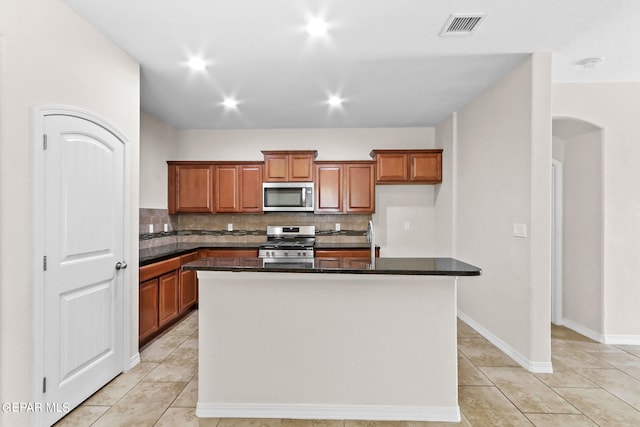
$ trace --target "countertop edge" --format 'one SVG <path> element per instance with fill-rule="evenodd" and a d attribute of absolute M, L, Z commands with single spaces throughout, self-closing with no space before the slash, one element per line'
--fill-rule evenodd
<path fill-rule="evenodd" d="M 463 277 L 478 276 L 482 275 L 482 269 L 454 258 L 442 257 L 425 257 L 423 258 L 376 258 L 378 266 L 372 269 L 368 263 L 365 268 L 349 267 L 320 267 L 316 266 L 308 267 L 294 267 L 288 268 L 282 265 L 265 267 L 260 263 L 260 259 L 247 259 L 250 263 L 243 265 L 215 265 L 221 259 L 201 259 L 182 266 L 184 270 L 255 273 L 259 272 L 278 273 L 319 274 L 398 275 L 427 276 L 450 276 Z M 343 260 L 352 260 L 361 262 L 367 259 L 357 258 L 344 258 Z M 327 258 L 315 258 L 320 261 Z M 379 265 L 380 262 L 387 265 Z"/>

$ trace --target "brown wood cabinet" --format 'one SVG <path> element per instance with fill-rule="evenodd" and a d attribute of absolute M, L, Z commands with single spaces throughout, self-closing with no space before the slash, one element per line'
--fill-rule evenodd
<path fill-rule="evenodd" d="M 215 176 L 215 213 L 262 213 L 262 198 L 263 164 L 244 164 L 239 164 L 217 165 Z"/>
<path fill-rule="evenodd" d="M 339 213 L 343 212 L 344 194 L 344 180 L 343 178 L 344 172 L 342 164 L 332 163 L 316 162 L 315 167 L 315 173 L 316 177 L 315 182 L 315 213 Z"/>
<path fill-rule="evenodd" d="M 375 212 L 375 161 L 348 161 L 346 162 L 315 162 L 316 204 L 315 213 L 339 213 L 366 214 Z"/>
<path fill-rule="evenodd" d="M 198 258 L 198 250 L 192 253 L 140 267 L 139 272 L 139 346 L 144 345 L 188 313 L 197 304 L 197 278 L 194 271 L 181 271 L 180 266 Z"/>
<path fill-rule="evenodd" d="M 321 268 L 351 268 L 366 269 L 368 264 L 370 264 L 370 249 L 315 249 L 316 265 Z M 379 258 L 379 248 L 375 248 L 375 256 Z"/>
<path fill-rule="evenodd" d="M 180 277 L 179 284 L 180 285 L 179 298 L 179 312 L 182 313 L 194 307 L 198 300 L 197 297 L 197 275 L 196 271 L 190 270 L 179 270 Z M 180 256 L 181 266 L 197 259 L 199 253 L 195 252 L 191 254 Z"/>
<path fill-rule="evenodd" d="M 313 175 L 314 171 L 313 163 L 318 151 L 312 150 L 305 150 L 303 151 L 262 151 L 264 158 L 264 182 L 310 182 L 314 179 Z"/>
<path fill-rule="evenodd" d="M 158 310 L 158 304 L 159 300 L 158 295 L 158 279 L 156 278 L 140 283 L 139 288 L 139 341 L 144 342 L 158 331 L 159 327 Z"/>
<path fill-rule="evenodd" d="M 316 249 L 314 252 L 314 256 L 317 258 L 366 258 L 370 257 L 370 249 Z M 379 258 L 379 248 L 375 248 L 375 256 Z"/>
<path fill-rule="evenodd" d="M 199 258 L 210 257 L 225 257 L 229 258 L 233 257 L 240 258 L 254 258 L 258 257 L 258 249 L 231 249 L 233 248 L 215 249 L 204 248 L 199 250 Z"/>
<path fill-rule="evenodd" d="M 235 165 L 219 165 L 215 167 L 215 177 L 214 181 L 215 205 L 214 212 L 223 213 L 232 213 L 239 212 L 240 207 L 239 204 L 240 182 L 238 167 Z"/>
<path fill-rule="evenodd" d="M 254 162 L 226 162 L 169 161 L 169 185 L 168 189 L 169 209 L 169 214 L 182 213 L 262 213 L 262 198 L 263 164 Z"/>
<path fill-rule="evenodd" d="M 442 149 L 429 149 L 425 150 L 373 150 L 370 155 L 376 160 L 376 184 L 434 184 L 442 182 Z"/>
<path fill-rule="evenodd" d="M 161 327 L 173 320 L 179 315 L 179 271 L 175 270 L 162 276 L 158 279 L 159 291 L 159 326 Z"/>
<path fill-rule="evenodd" d="M 213 181 L 214 167 L 211 163 L 195 162 L 168 162 L 168 208 L 169 214 L 182 213 L 214 213 L 214 202 Z"/>
<path fill-rule="evenodd" d="M 375 166 L 374 162 L 360 162 L 358 163 L 348 163 L 344 164 L 345 178 L 345 200 L 344 209 L 345 213 L 364 214 L 375 212 Z"/>

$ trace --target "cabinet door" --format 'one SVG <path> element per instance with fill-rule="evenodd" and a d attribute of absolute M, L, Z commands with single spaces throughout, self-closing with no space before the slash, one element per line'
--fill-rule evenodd
<path fill-rule="evenodd" d="M 179 277 L 178 270 L 177 270 L 162 276 L 158 279 L 159 285 L 159 325 L 162 326 L 177 317 L 179 313 Z"/>
<path fill-rule="evenodd" d="M 376 182 L 402 182 L 408 180 L 408 158 L 407 154 L 399 153 L 379 153 L 376 155 L 377 171 Z"/>
<path fill-rule="evenodd" d="M 294 182 L 313 181 L 313 162 L 314 158 L 312 154 L 302 153 L 304 154 L 290 154 L 288 164 L 289 173 L 288 180 Z"/>
<path fill-rule="evenodd" d="M 345 170 L 345 180 L 346 184 L 345 195 L 345 213 L 374 213 L 375 209 L 375 178 L 374 163 L 370 164 L 347 164 L 344 166 Z"/>
<path fill-rule="evenodd" d="M 339 212 L 343 212 L 343 169 L 342 165 L 336 164 L 316 164 L 316 201 L 315 212 L 322 213 Z"/>
<path fill-rule="evenodd" d="M 213 192 L 213 165 L 207 165 L 195 164 L 193 165 L 169 165 L 169 181 L 168 185 L 169 213 L 214 213 Z"/>
<path fill-rule="evenodd" d="M 239 211 L 239 172 L 236 165 L 225 166 L 216 166 L 215 177 L 215 212 L 220 213 L 234 213 Z"/>
<path fill-rule="evenodd" d="M 409 155 L 410 167 L 410 181 L 414 182 L 435 183 L 442 182 L 442 172 L 441 168 L 442 160 L 442 152 L 433 152 L 431 153 L 413 153 Z"/>
<path fill-rule="evenodd" d="M 264 178 L 265 182 L 284 182 L 288 181 L 289 156 L 286 154 L 264 154 L 265 174 Z"/>
<path fill-rule="evenodd" d="M 262 193 L 263 171 L 263 165 L 240 165 L 240 183 L 239 206 L 239 211 L 245 213 L 258 213 L 262 212 Z"/>
<path fill-rule="evenodd" d="M 159 326 L 159 308 L 158 279 L 154 279 L 148 280 L 139 284 L 139 341 L 142 342 L 148 337 L 158 330 Z"/>
<path fill-rule="evenodd" d="M 182 313 L 192 307 L 197 301 L 197 275 L 196 271 L 190 270 L 179 270 L 179 276 L 179 311 Z M 180 257 L 181 266 L 198 259 L 199 257 L 199 252 L 193 252 Z"/>
<path fill-rule="evenodd" d="M 197 275 L 195 270 L 181 270 L 180 273 L 179 311 L 181 313 L 193 306 L 197 301 Z"/>

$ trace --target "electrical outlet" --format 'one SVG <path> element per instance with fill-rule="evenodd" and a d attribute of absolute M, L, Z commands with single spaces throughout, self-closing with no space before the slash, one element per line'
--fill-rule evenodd
<path fill-rule="evenodd" d="M 340 223 L 336 223 L 335 226 L 335 231 L 340 231 L 341 229 L 341 225 Z"/>
<path fill-rule="evenodd" d="M 231 223 L 227 224 L 227 231 L 229 231 L 229 232 L 233 231 L 233 225 L 234 224 Z"/>
<path fill-rule="evenodd" d="M 405 230 L 409 230 L 410 228 L 410 223 L 409 221 L 405 221 L 404 224 L 404 228 Z"/>
<path fill-rule="evenodd" d="M 527 236 L 527 228 L 526 224 L 521 224 L 515 223 L 517 224 L 513 224 L 513 236 L 522 238 L 526 238 Z"/>

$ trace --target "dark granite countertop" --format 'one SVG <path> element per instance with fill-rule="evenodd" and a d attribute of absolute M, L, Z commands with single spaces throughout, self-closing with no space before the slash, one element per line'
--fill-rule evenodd
<path fill-rule="evenodd" d="M 143 266 L 189 253 L 199 249 L 258 249 L 260 244 L 255 242 L 247 243 L 178 243 L 143 249 L 139 250 L 139 266 Z M 370 244 L 364 243 L 320 243 L 316 242 L 315 249 L 338 249 L 342 250 L 355 249 L 368 249 Z"/>
<path fill-rule="evenodd" d="M 143 266 L 189 253 L 202 248 L 219 249 L 256 249 L 259 247 L 259 243 L 252 242 L 254 243 L 178 243 L 143 249 L 139 250 L 139 266 Z"/>
<path fill-rule="evenodd" d="M 474 266 L 452 258 L 376 258 L 375 266 L 371 267 L 369 258 L 314 258 L 314 266 L 295 264 L 289 265 L 281 263 L 275 264 L 264 264 L 262 258 L 214 258 L 210 257 L 200 259 L 184 265 L 182 268 L 186 270 L 213 271 L 256 272 L 309 273 L 366 274 L 409 275 L 477 276 L 481 274 L 481 269 Z"/>

